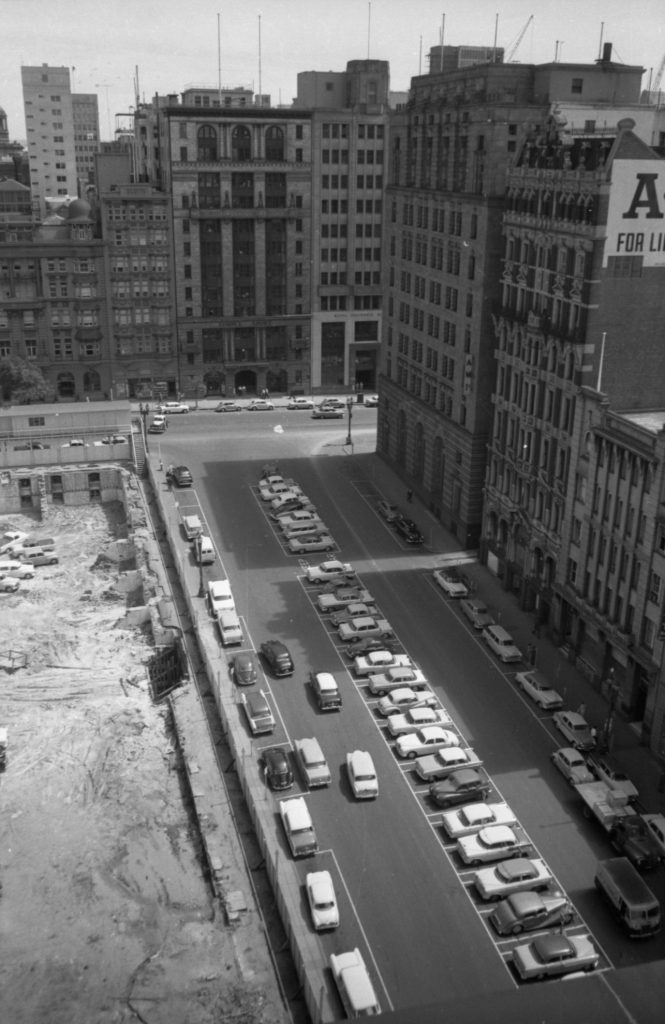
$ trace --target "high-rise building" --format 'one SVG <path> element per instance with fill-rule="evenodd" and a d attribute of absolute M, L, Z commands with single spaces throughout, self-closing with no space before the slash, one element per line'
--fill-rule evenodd
<path fill-rule="evenodd" d="M 90 183 L 94 154 L 98 147 L 99 137 L 99 120 L 96 94 L 72 94 L 69 67 L 23 66 L 21 70 L 30 172 L 30 183 L 36 213 L 40 219 L 44 216 L 48 200 L 80 195 Z"/>

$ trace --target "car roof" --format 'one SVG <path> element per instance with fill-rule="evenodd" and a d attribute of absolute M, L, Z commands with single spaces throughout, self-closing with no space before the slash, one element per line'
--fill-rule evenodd
<path fill-rule="evenodd" d="M 565 934 L 554 932 L 540 936 L 534 940 L 532 944 L 537 950 L 542 959 L 557 959 L 563 956 L 569 955 L 574 946 Z"/>
<path fill-rule="evenodd" d="M 245 698 L 252 712 L 269 710 L 269 704 L 263 693 L 259 692 L 253 692 L 245 696 Z"/>

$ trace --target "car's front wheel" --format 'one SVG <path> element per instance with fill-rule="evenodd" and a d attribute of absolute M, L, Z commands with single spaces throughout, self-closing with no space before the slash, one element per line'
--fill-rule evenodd
<path fill-rule="evenodd" d="M 412 751 L 407 754 L 407 758 L 410 760 L 413 760 L 417 757 L 416 752 Z"/>

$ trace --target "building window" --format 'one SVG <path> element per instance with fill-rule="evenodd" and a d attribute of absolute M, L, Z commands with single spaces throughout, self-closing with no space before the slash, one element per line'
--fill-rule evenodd
<path fill-rule="evenodd" d="M 581 95 L 583 90 L 583 78 L 573 78 L 571 85 L 571 93 L 574 94 Z"/>

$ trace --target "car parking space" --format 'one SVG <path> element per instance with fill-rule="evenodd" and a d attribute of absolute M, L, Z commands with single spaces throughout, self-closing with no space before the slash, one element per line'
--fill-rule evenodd
<path fill-rule="evenodd" d="M 329 556 L 339 552 L 339 547 L 330 533 L 319 518 L 312 519 L 311 526 L 304 522 L 298 524 L 291 523 L 291 529 L 285 529 L 280 518 L 276 518 L 281 509 L 273 507 L 271 493 L 276 498 L 286 493 L 284 485 L 289 483 L 294 487 L 286 496 L 294 499 L 283 506 L 283 516 L 291 520 L 297 518 L 292 514 L 310 508 L 314 517 L 315 512 L 308 499 L 297 486 L 294 481 L 286 481 L 280 475 L 276 474 L 267 479 L 273 483 L 262 480 L 258 486 L 252 490 L 275 538 L 285 554 L 301 557 L 321 553 Z"/>

